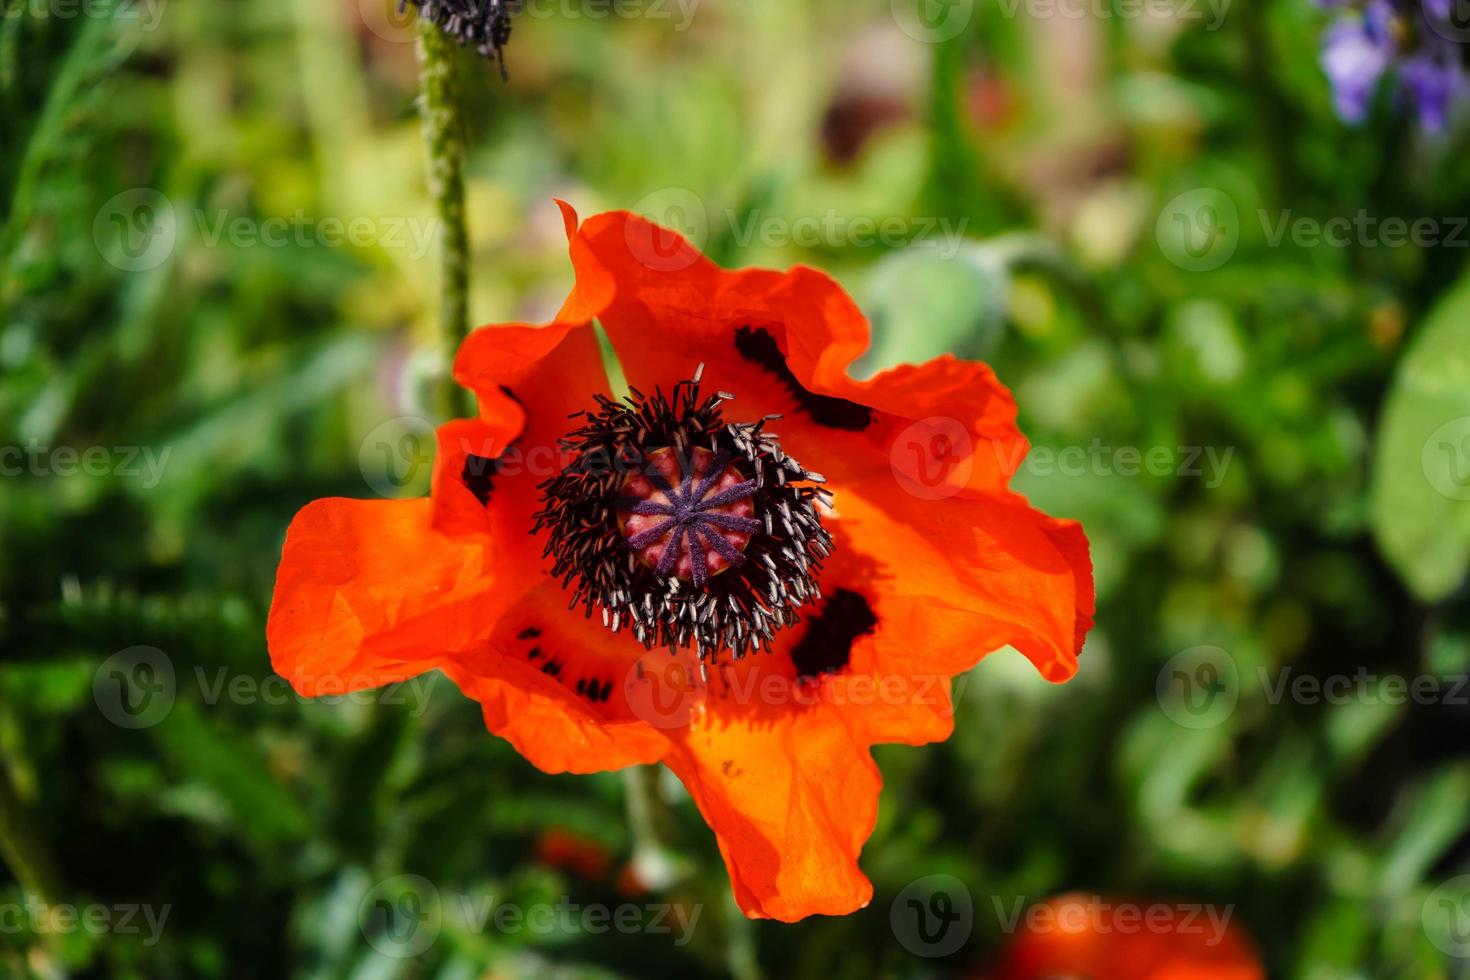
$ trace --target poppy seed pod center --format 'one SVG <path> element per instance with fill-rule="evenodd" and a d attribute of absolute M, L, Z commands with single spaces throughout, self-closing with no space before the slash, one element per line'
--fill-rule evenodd
<path fill-rule="evenodd" d="M 761 531 L 762 523 L 753 519 L 754 507 L 751 500 L 758 488 L 755 480 L 745 478 L 731 463 L 730 455 L 697 448 L 681 453 L 669 447 L 650 454 L 644 472 L 631 474 L 623 485 L 619 508 L 619 523 L 626 540 L 642 562 L 662 575 L 674 575 L 702 588 L 713 575 L 745 563 L 744 552 L 752 534 Z"/>
<path fill-rule="evenodd" d="M 563 473 L 542 484 L 543 504 L 532 532 L 547 531 L 546 554 L 553 559 L 552 571 L 589 615 L 598 610 L 607 629 L 617 632 L 627 627 L 644 646 L 694 647 L 704 659 L 729 649 L 736 658 L 769 645 L 775 633 L 799 620 L 798 609 L 820 598 L 817 577 L 833 541 L 820 522 L 819 505 L 830 499 L 821 475 L 807 470 L 782 451 L 776 435 L 765 428 L 777 415 L 750 422 L 728 422 L 722 407 L 735 396 L 725 392 L 701 395 L 698 371 L 693 379 L 674 384 L 670 394 L 632 392 L 621 401 L 594 395 L 597 408 L 576 414 L 582 423 L 562 441 L 572 460 Z"/>

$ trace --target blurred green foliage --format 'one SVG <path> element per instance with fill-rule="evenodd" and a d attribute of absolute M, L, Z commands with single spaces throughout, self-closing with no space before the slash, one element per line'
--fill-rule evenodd
<path fill-rule="evenodd" d="M 870 369 L 947 352 L 987 358 L 1016 393 L 1036 453 L 1016 482 L 1043 509 L 1085 521 L 1097 566 L 1100 613 L 1077 680 L 1052 689 L 1012 652 L 997 653 L 961 681 L 956 735 L 942 746 L 880 750 L 887 787 L 863 864 L 877 891 L 868 910 L 787 927 L 738 917 L 710 834 L 672 779 L 662 781 L 673 880 L 638 898 L 619 892 L 616 870 L 638 852 L 621 776 L 545 777 L 484 731 L 477 708 L 441 679 L 350 704 L 304 703 L 271 682 L 262 629 L 284 527 L 315 496 L 423 492 L 427 472 L 395 469 L 385 484 L 375 449 L 423 431 L 436 378 L 436 272 L 417 118 L 412 26 L 378 0 L 65 5 L 3 0 L 0 59 L 0 446 L 26 449 L 24 472 L 0 478 L 0 859 L 0 902 L 139 903 L 170 910 L 156 943 L 148 932 L 0 928 L 0 974 L 128 977 L 589 975 L 949 975 L 982 969 L 1005 943 L 998 904 L 1071 890 L 1230 905 L 1276 978 L 1463 976 L 1431 939 L 1425 904 L 1470 858 L 1470 711 L 1463 703 L 1393 704 L 1364 695 L 1329 704 L 1273 696 L 1267 675 L 1463 676 L 1469 656 L 1470 505 L 1454 492 L 1470 461 L 1470 344 L 1464 245 L 1307 244 L 1274 235 L 1280 221 L 1470 215 L 1463 139 L 1428 140 L 1391 115 L 1350 131 L 1333 118 L 1315 47 L 1323 15 L 1304 0 L 1236 0 L 1219 18 L 1027 17 L 1026 6 L 979 0 L 964 32 L 935 44 L 914 40 L 886 1 L 642 4 L 643 17 L 589 16 L 596 3 L 539 4 L 517 21 L 505 85 L 492 67 L 464 58 L 474 321 L 547 318 L 571 284 L 555 196 L 587 213 L 630 206 L 687 229 L 724 265 L 817 264 L 844 281 L 875 321 Z M 495 896 L 499 902 L 674 903 L 703 910 L 693 936 L 475 929 L 453 916 L 421 957 L 383 956 L 363 927 L 364 903 L 401 875 L 423 876 L 443 896 Z M 907 883 L 937 872 L 959 875 L 975 896 L 975 930 L 961 952 L 930 962 L 895 942 L 888 909 Z M 1224 650 L 1234 708 L 1204 728 L 1180 724 L 1158 686 L 1174 656 L 1202 645 Z M 141 645 L 161 650 L 176 690 L 155 724 L 119 726 L 103 706 L 116 654 Z M 568 871 L 535 847 L 559 830 L 586 836 L 610 855 L 607 874 Z M 1162 449 L 1168 465 L 1128 475 L 1117 448 Z M 332 220 L 368 222 L 367 241 L 325 243 Z M 106 465 L 69 467 L 57 447 L 105 450 Z M 1234 240 L 1224 261 L 1198 235 L 1219 220 Z M 899 234 L 874 242 L 853 221 L 897 218 Z M 829 229 L 791 241 L 799 218 Z M 257 240 L 273 218 L 284 240 Z"/>

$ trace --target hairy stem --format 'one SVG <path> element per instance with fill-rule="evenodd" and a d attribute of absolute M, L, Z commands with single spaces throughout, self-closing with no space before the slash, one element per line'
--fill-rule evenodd
<path fill-rule="evenodd" d="M 466 153 L 466 138 L 455 65 L 456 49 L 454 42 L 428 20 L 420 19 L 417 45 L 421 85 L 420 106 L 427 157 L 428 184 L 440 228 L 441 258 L 440 338 L 448 365 L 468 332 L 468 271 L 469 249 L 465 218 L 464 164 Z M 467 414 L 467 395 L 446 381 L 443 407 L 449 416 Z"/>

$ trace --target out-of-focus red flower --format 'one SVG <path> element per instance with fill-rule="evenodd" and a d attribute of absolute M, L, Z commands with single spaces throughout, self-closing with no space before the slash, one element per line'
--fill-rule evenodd
<path fill-rule="evenodd" d="M 541 833 L 536 841 L 535 848 L 536 857 L 541 863 L 575 873 L 590 881 L 599 881 L 607 874 L 610 863 L 610 857 L 605 847 L 598 841 L 564 828 L 551 828 Z"/>
<path fill-rule="evenodd" d="M 1008 948 L 995 980 L 1255 980 L 1267 977 L 1247 936 L 1231 919 L 1232 907 L 1129 900 L 1070 894 L 1055 897 L 1028 910 L 1020 921 L 1019 932 Z"/>

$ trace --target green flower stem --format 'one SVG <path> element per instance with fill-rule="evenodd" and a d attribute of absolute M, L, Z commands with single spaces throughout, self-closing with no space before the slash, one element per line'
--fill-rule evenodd
<path fill-rule="evenodd" d="M 644 884 L 655 890 L 664 888 L 683 877 L 688 870 L 673 851 L 671 846 L 675 836 L 674 818 L 659 789 L 661 767 L 655 764 L 634 766 L 623 770 L 629 826 L 634 846 L 632 861 L 634 869 Z"/>
<path fill-rule="evenodd" d="M 420 19 L 417 45 L 421 83 L 420 110 L 427 153 L 428 184 L 440 228 L 441 260 L 440 336 L 447 364 L 452 364 L 455 353 L 468 333 L 468 277 L 469 247 L 465 216 L 464 164 L 466 155 L 466 140 L 455 61 L 457 53 L 455 43 L 429 21 Z M 446 379 L 443 406 L 449 417 L 471 414 L 467 395 Z"/>

